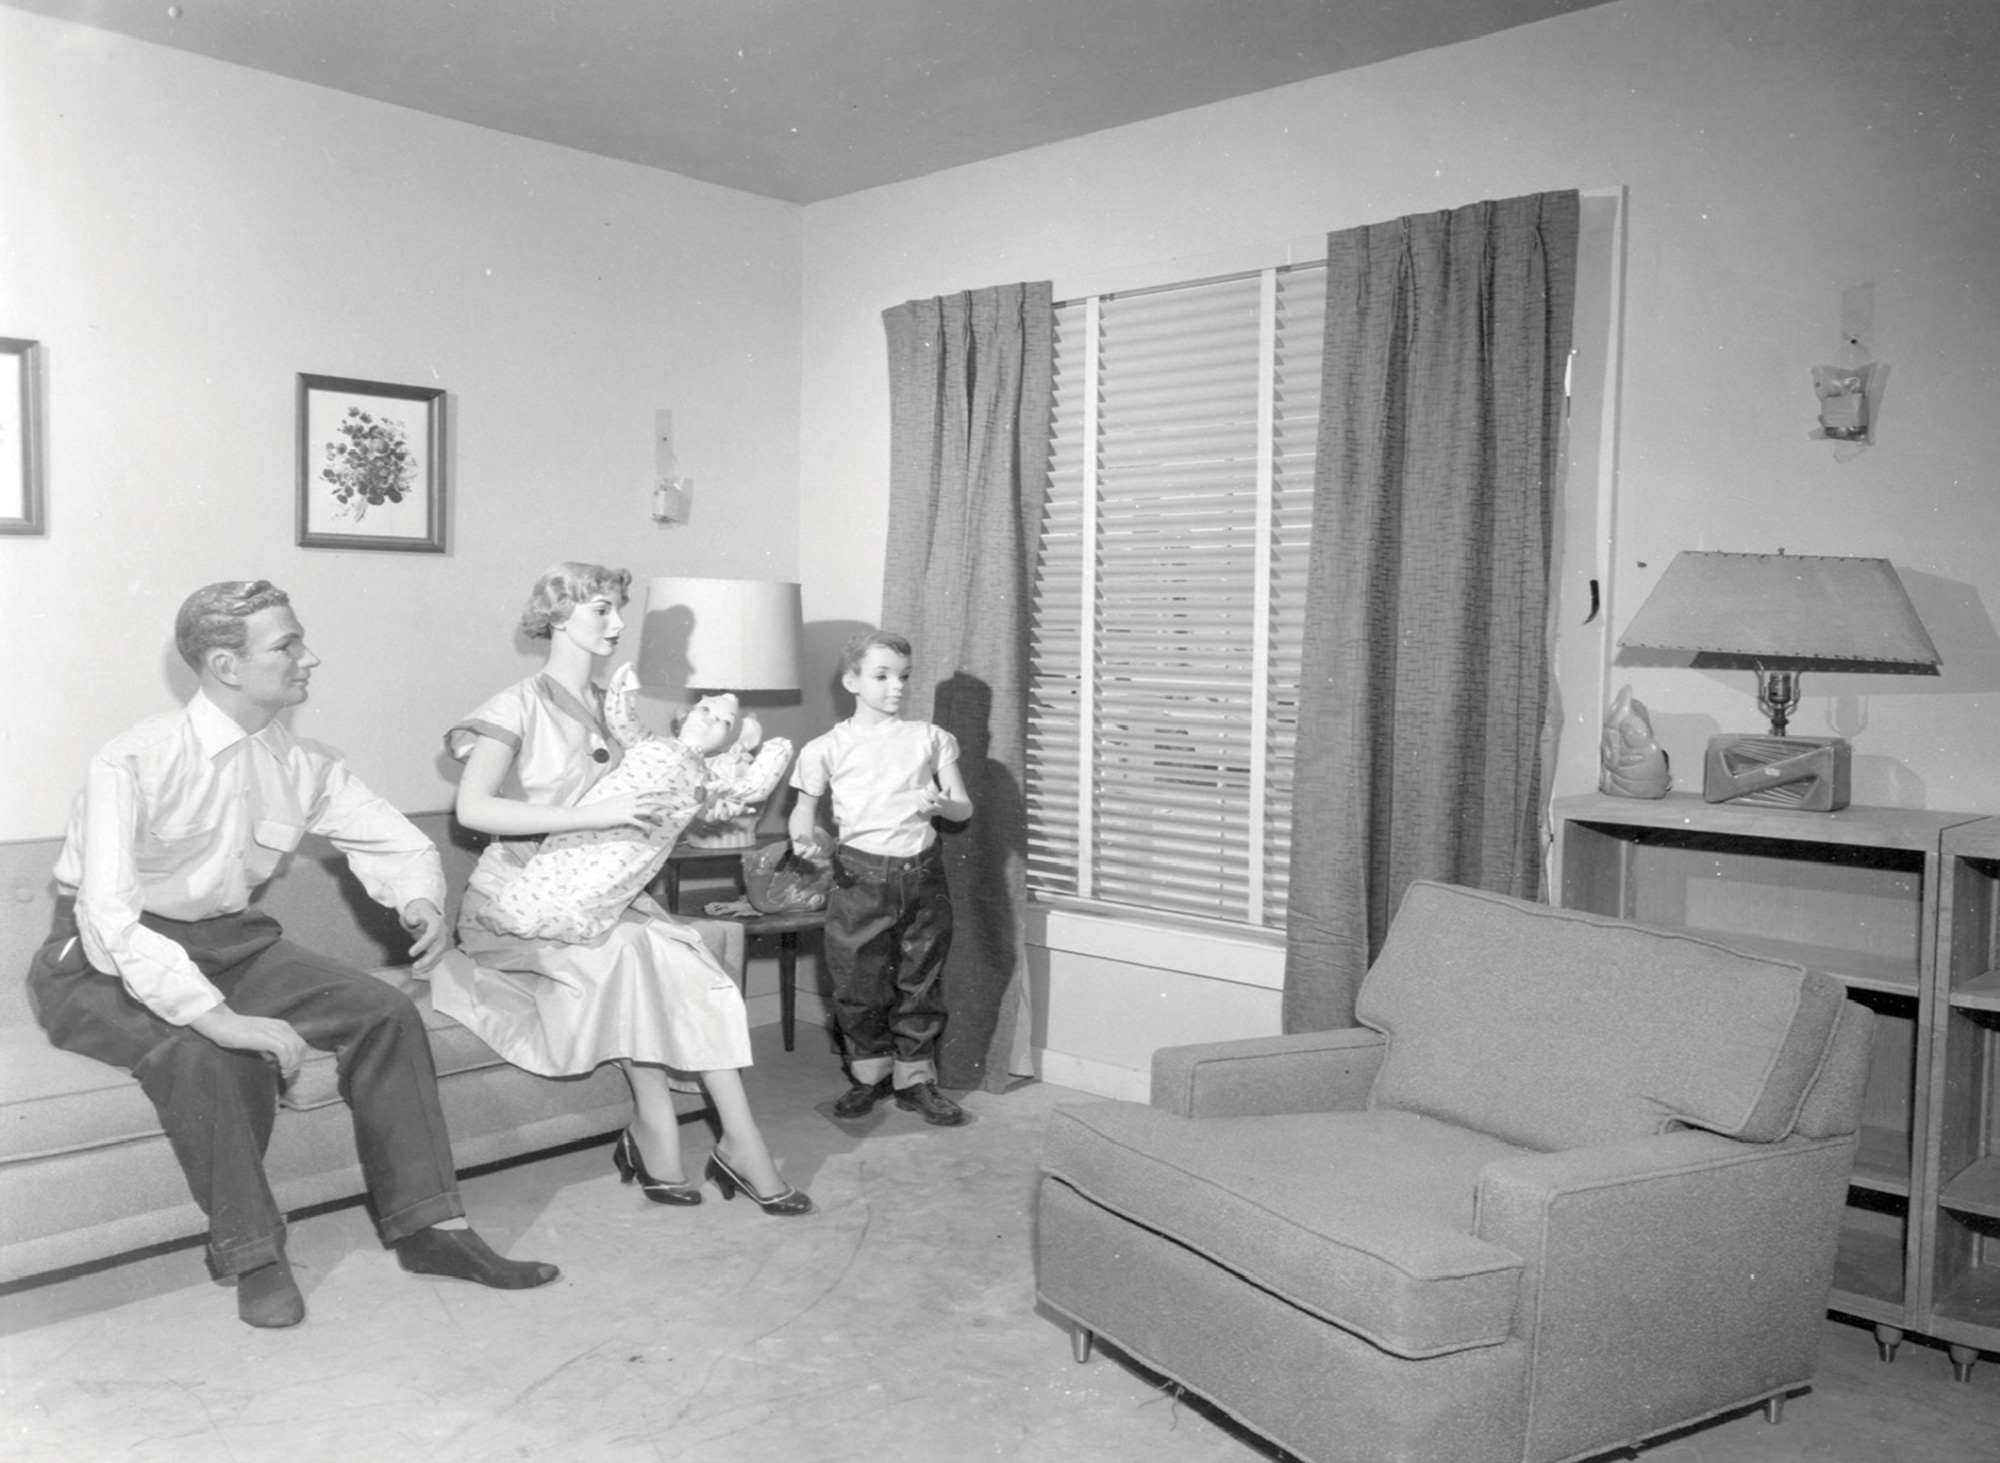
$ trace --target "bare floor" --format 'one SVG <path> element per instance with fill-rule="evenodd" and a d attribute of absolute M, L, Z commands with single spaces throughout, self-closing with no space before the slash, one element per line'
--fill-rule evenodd
<path fill-rule="evenodd" d="M 319 1460 L 677 1460 L 681 1463 L 872 1463 L 887 1458 L 1254 1463 L 1282 1457 L 1108 1350 L 1078 1368 L 1062 1328 L 1034 1307 L 1031 1239 L 1034 1168 L 1049 1109 L 1085 1097 L 1041 1084 L 968 1097 L 969 1126 L 936 1130 L 885 1103 L 865 1124 L 836 1125 L 826 1110 L 843 1082 L 819 1032 L 804 1029 L 794 1055 L 760 1029 L 751 1095 L 789 1178 L 814 1193 L 818 1215 L 778 1220 L 709 1190 L 698 1209 L 654 1207 L 615 1179 L 606 1142 L 470 1178 L 465 1187 L 474 1222 L 502 1251 L 560 1262 L 563 1279 L 537 1292 L 505 1294 L 402 1274 L 357 1206 L 296 1220 L 290 1244 L 310 1313 L 294 1332 L 255 1332 L 236 1321 L 233 1294 L 208 1280 L 199 1249 L 182 1249 L 0 1297 L 0 1455 L 14 1463 Z M 1878 1363 L 1868 1331 L 1829 1320 L 1815 1391 L 1791 1400 L 1777 1426 L 1750 1412 L 1659 1442 L 1642 1456 L 1657 1463 L 1991 1463 L 2000 1457 L 2000 1359 L 1988 1358 L 1960 1385 L 1942 1352 L 1911 1341 L 1891 1366 Z M 707 1151 L 705 1128 L 685 1128 L 691 1162 Z"/>

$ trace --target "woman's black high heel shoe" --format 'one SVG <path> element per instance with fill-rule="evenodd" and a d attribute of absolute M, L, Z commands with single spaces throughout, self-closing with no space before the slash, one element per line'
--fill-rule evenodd
<path fill-rule="evenodd" d="M 646 1197 L 656 1203 L 680 1206 L 692 1206 L 703 1202 L 699 1183 L 686 1182 L 671 1184 L 654 1179 L 647 1171 L 632 1132 L 628 1129 L 622 1132 L 613 1152 L 614 1163 L 624 1183 L 638 1182 Z"/>
<path fill-rule="evenodd" d="M 766 1213 L 786 1217 L 803 1215 L 812 1212 L 814 1205 L 809 1195 L 788 1184 L 782 1194 L 767 1198 L 759 1195 L 753 1187 L 732 1169 L 717 1151 L 712 1150 L 706 1165 L 706 1176 L 715 1182 L 724 1201 L 730 1200 L 739 1189 Z"/>

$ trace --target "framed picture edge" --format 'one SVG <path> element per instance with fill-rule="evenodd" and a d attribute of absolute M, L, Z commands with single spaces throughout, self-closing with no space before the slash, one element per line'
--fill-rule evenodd
<path fill-rule="evenodd" d="M 20 386 L 18 407 L 21 429 L 22 515 L 0 517 L 0 535 L 45 536 L 47 532 L 46 493 L 42 407 L 42 349 L 40 340 L 0 336 L 0 353 L 20 357 Z"/>
<path fill-rule="evenodd" d="M 297 373 L 295 396 L 296 434 L 296 538 L 298 547 L 385 552 L 446 553 L 446 388 L 414 386 L 302 372 Z M 309 439 L 309 404 L 315 390 L 423 403 L 426 408 L 424 458 L 428 480 L 425 500 L 427 532 L 422 538 L 314 531 L 310 526 L 309 496 L 313 478 L 309 458 L 313 444 Z"/>

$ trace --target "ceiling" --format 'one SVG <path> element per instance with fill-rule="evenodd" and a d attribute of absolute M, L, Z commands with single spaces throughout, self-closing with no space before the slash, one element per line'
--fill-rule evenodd
<path fill-rule="evenodd" d="M 530 137 L 774 198 L 805 204 L 1505 29 L 1607 0 L 4 0 L 10 6 L 504 132 Z"/>

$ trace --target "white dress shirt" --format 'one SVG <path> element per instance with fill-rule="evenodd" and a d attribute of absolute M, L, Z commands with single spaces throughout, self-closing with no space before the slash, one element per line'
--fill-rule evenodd
<path fill-rule="evenodd" d="M 372 899 L 399 911 L 420 898 L 445 907 L 444 881 L 438 851 L 404 816 L 350 775 L 340 754 L 273 721 L 253 737 L 199 691 L 184 708 L 149 719 L 105 746 L 92 761 L 53 874 L 60 892 L 75 894 L 79 937 L 94 967 L 116 973 L 132 996 L 171 1024 L 183 1025 L 223 1003 L 223 997 L 176 942 L 140 924 L 142 911 L 187 922 L 240 912 L 307 831 L 327 837 L 347 854 L 351 867 Z"/>

